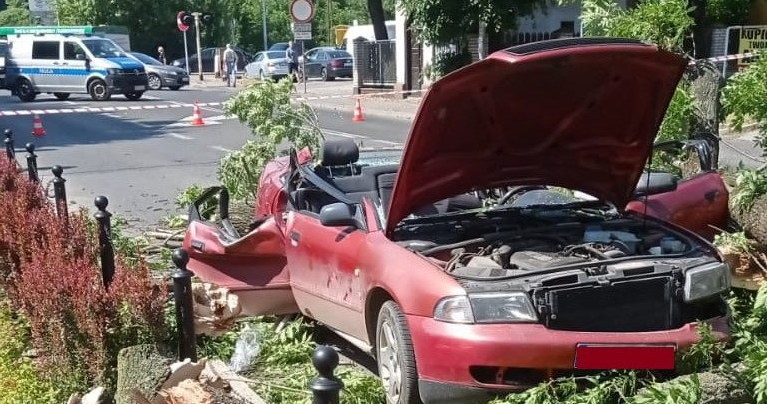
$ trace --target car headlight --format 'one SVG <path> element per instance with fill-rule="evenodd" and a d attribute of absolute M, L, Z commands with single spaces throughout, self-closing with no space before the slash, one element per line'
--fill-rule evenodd
<path fill-rule="evenodd" d="M 687 270 L 685 274 L 684 295 L 684 301 L 689 302 L 694 301 L 715 295 L 725 291 L 730 287 L 730 271 L 727 264 L 718 262 L 714 262 L 698 266 Z"/>
<path fill-rule="evenodd" d="M 107 68 L 107 74 L 110 75 L 118 75 L 122 73 L 123 73 L 122 69 L 116 68 Z"/>
<path fill-rule="evenodd" d="M 537 322 L 537 316 L 533 306 L 527 295 L 523 292 L 492 292 L 472 294 L 468 296 L 453 296 L 442 299 L 435 308 L 434 318 L 441 321 L 457 323 L 502 323 L 525 322 Z"/>

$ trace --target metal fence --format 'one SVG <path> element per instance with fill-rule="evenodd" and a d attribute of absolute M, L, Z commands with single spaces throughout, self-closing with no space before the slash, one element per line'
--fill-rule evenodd
<path fill-rule="evenodd" d="M 358 74 L 356 78 L 358 87 L 376 87 L 393 86 L 396 82 L 396 53 L 394 40 L 371 41 L 361 40 L 355 40 L 354 55 L 355 62 Z"/>

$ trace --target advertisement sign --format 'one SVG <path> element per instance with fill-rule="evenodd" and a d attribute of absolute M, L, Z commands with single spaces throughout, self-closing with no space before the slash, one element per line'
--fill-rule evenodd
<path fill-rule="evenodd" d="M 745 26 L 740 29 L 740 32 L 738 54 L 749 53 L 753 53 L 767 50 L 767 25 L 763 25 L 761 26 Z M 739 61 L 739 65 L 746 65 L 752 62 L 747 59 Z"/>

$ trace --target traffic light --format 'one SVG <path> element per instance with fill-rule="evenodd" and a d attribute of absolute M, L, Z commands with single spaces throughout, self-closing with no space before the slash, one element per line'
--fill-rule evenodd
<path fill-rule="evenodd" d="M 211 13 L 203 13 L 201 17 L 201 22 L 205 25 L 210 25 L 213 21 L 213 14 Z"/>
<path fill-rule="evenodd" d="M 191 27 L 194 26 L 195 22 L 194 16 L 189 12 L 187 11 L 182 11 L 179 19 L 181 22 L 181 24 L 187 27 Z"/>

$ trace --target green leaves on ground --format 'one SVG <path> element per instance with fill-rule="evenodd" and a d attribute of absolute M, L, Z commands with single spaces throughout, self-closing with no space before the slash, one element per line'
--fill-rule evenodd
<path fill-rule="evenodd" d="M 300 149 L 307 147 L 315 151 L 319 146 L 322 136 L 316 115 L 310 106 L 302 102 L 292 102 L 290 96 L 293 89 L 293 82 L 286 78 L 277 83 L 270 81 L 252 83 L 225 103 L 224 110 L 228 116 L 235 116 L 251 130 L 255 140 L 248 140 L 242 149 L 231 153 L 222 159 L 218 171 L 219 181 L 228 188 L 233 199 L 246 199 L 255 197 L 260 176 L 266 163 L 278 156 L 278 148 L 287 145 Z"/>

